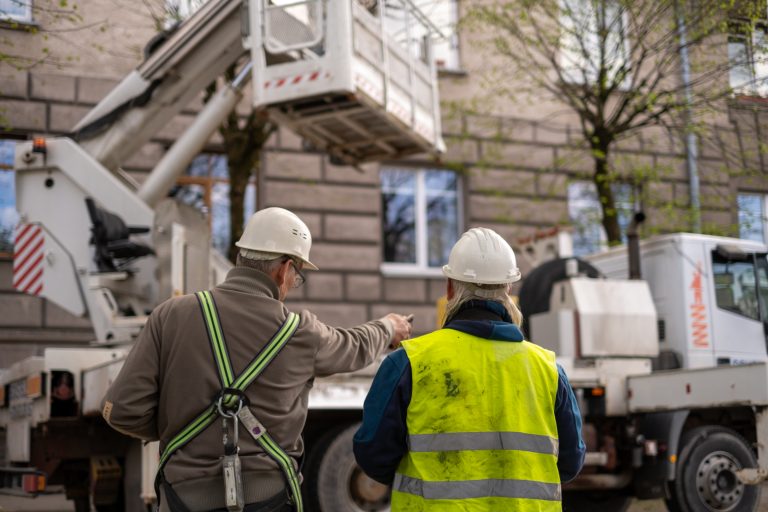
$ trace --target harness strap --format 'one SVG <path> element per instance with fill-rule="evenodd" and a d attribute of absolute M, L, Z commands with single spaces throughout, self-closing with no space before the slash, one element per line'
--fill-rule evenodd
<path fill-rule="evenodd" d="M 243 391 L 263 372 L 291 338 L 298 327 L 300 319 L 298 314 L 290 312 L 284 323 L 271 339 L 238 376 L 234 375 L 215 303 L 209 290 L 195 293 L 201 308 L 224 396 L 224 405 L 234 405 L 240 397 L 235 393 L 226 393 L 227 389 Z M 219 414 L 215 401 L 190 422 L 172 438 L 161 455 L 158 472 L 155 481 L 155 490 L 159 500 L 159 487 L 164 478 L 163 470 L 170 457 L 179 449 L 188 443 L 214 422 Z M 278 465 L 284 473 L 297 512 L 303 512 L 299 480 L 291 458 L 267 433 L 263 433 L 255 439 L 261 447 Z"/>

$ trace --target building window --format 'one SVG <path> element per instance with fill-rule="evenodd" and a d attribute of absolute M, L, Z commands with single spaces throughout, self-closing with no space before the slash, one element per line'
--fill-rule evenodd
<path fill-rule="evenodd" d="M 409 49 L 415 57 L 426 60 L 426 47 L 424 43 L 429 30 L 426 23 L 407 19 L 411 12 L 409 4 L 415 6 L 444 37 L 440 37 L 433 34 L 432 41 L 432 55 L 438 69 L 455 70 L 460 69 L 458 36 L 456 26 L 458 19 L 458 7 L 457 0 L 392 0 L 383 4 L 384 20 L 388 32 L 398 41 Z M 376 5 L 376 1 L 364 0 L 358 0 L 365 5 Z"/>
<path fill-rule="evenodd" d="M 15 183 L 13 167 L 14 159 L 14 155 L 16 140 L 0 139 L 0 254 L 12 254 L 13 250 L 13 238 L 15 226 L 18 221 L 18 216 L 15 204 Z"/>
<path fill-rule="evenodd" d="M 166 0 L 165 5 L 165 9 L 169 19 L 167 20 L 171 23 L 184 20 L 191 16 L 204 4 L 206 0 Z"/>
<path fill-rule="evenodd" d="M 427 169 L 417 170 L 402 168 L 382 168 L 381 173 L 383 232 L 383 260 L 382 271 L 389 274 L 430 273 L 430 268 L 438 275 L 440 267 L 446 263 L 451 249 L 457 240 L 461 229 L 461 217 L 459 181 L 456 173 L 438 169 Z"/>
<path fill-rule="evenodd" d="M 757 194 L 738 194 L 737 200 L 739 231 L 739 238 L 746 239 L 765 243 L 765 196 Z"/>
<path fill-rule="evenodd" d="M 227 256 L 230 244 L 230 216 L 229 183 L 227 161 L 226 156 L 219 154 L 201 154 L 195 158 L 188 168 L 186 175 L 179 178 L 175 196 L 183 202 L 196 207 L 208 215 L 211 232 L 212 244 L 222 255 Z M 256 202 L 256 179 L 252 177 L 245 194 L 244 216 L 243 223 L 255 212 Z"/>
<path fill-rule="evenodd" d="M 730 66 L 729 75 L 730 86 L 736 94 L 768 97 L 768 27 L 763 24 L 752 27 L 745 23 L 733 22 L 730 26 L 730 33 L 728 41 L 728 53 Z"/>
<path fill-rule="evenodd" d="M 441 32 L 444 37 L 432 42 L 433 57 L 438 69 L 451 70 L 459 70 L 461 66 L 459 59 L 459 39 L 456 27 L 458 20 L 458 5 L 457 0 L 416 0 L 415 4 Z"/>
<path fill-rule="evenodd" d="M 32 22 L 32 0 L 0 0 L 0 20 L 11 20 L 21 22 Z"/>
<path fill-rule="evenodd" d="M 601 205 L 594 182 L 578 181 L 569 183 L 568 188 L 568 205 L 569 215 L 573 228 L 573 251 L 575 256 L 582 256 L 598 252 L 607 248 L 607 238 L 602 223 L 602 212 Z M 628 183 L 614 183 L 612 187 L 619 223 L 624 243 L 626 230 L 630 223 L 635 209 L 633 189 Z"/>
<path fill-rule="evenodd" d="M 626 12 L 621 3 L 610 0 L 598 2 L 591 0 L 560 0 L 561 13 L 560 20 L 560 44 L 559 60 L 566 82 L 577 84 L 592 84 L 596 82 L 602 67 L 609 85 L 618 81 L 623 88 L 629 87 L 630 79 L 627 69 L 629 54 L 629 44 L 625 36 Z M 603 32 L 608 35 L 603 39 Z"/>

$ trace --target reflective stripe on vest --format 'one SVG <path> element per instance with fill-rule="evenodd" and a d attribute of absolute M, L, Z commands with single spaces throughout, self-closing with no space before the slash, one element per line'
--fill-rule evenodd
<path fill-rule="evenodd" d="M 203 291 L 196 294 L 202 311 L 211 347 L 222 387 L 244 391 L 267 367 L 292 337 L 299 325 L 300 319 L 297 314 L 290 312 L 283 324 L 274 336 L 246 367 L 240 375 L 234 377 L 216 306 L 210 291 Z M 156 492 L 159 498 L 159 482 L 162 476 L 164 466 L 175 452 L 194 438 L 211 424 L 219 416 L 215 403 L 207 408 L 171 439 L 161 455 L 158 472 L 155 484 Z M 299 512 L 303 511 L 299 479 L 291 457 L 268 435 L 265 431 L 257 440 L 261 448 L 277 463 L 284 473 L 294 505 Z M 227 405 L 232 405 L 238 399 L 233 394 L 224 400 Z"/>
<path fill-rule="evenodd" d="M 515 450 L 554 455 L 558 455 L 558 439 L 547 436 L 514 432 L 455 432 L 439 434 L 417 434 L 409 435 L 408 442 L 409 450 L 413 452 L 427 452 L 465 450 Z"/>
<path fill-rule="evenodd" d="M 520 498 L 551 501 L 559 501 L 561 497 L 561 489 L 559 484 L 520 480 L 504 480 L 498 479 L 451 481 L 426 481 L 397 474 L 393 483 L 393 490 L 422 497 L 427 500 L 444 499 L 468 499 L 490 497 L 513 498 Z"/>
<path fill-rule="evenodd" d="M 444 329 L 403 343 L 411 365 L 413 385 L 407 416 L 409 450 L 398 467 L 392 494 L 392 510 L 467 510 L 561 511 L 559 473 L 557 469 L 558 438 L 554 412 L 559 377 L 554 354 L 528 342 L 505 342 L 488 340 L 450 329 Z"/>

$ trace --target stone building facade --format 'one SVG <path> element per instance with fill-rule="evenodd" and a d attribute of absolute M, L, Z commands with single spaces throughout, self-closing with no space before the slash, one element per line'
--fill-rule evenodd
<path fill-rule="evenodd" d="M 592 171 L 592 160 L 579 135 L 576 119 L 563 116 L 552 122 L 553 105 L 534 108 L 510 105 L 505 111 L 487 115 L 447 112 L 443 121 L 447 153 L 438 161 L 426 158 L 366 165 L 361 169 L 333 165 L 324 154 L 305 151 L 299 138 L 282 127 L 269 141 L 255 180 L 256 207 L 280 206 L 294 210 L 310 227 L 314 240 L 311 258 L 322 270 L 309 276 L 308 282 L 291 297 L 291 308 L 312 308 L 324 322 L 348 327 L 391 311 L 415 313 L 416 332 L 425 332 L 436 326 L 436 300 L 444 294 L 445 283 L 436 267 L 423 272 L 394 269 L 384 263 L 381 169 L 444 169 L 458 174 L 458 232 L 480 224 L 498 230 L 511 244 L 542 229 L 570 225 L 569 184 L 581 180 Z M 121 20 L 107 30 L 84 34 L 82 48 L 58 48 L 60 55 L 79 54 L 78 60 L 51 65 L 43 63 L 21 69 L 0 63 L 0 108 L 8 131 L 0 138 L 23 139 L 38 135 L 66 135 L 80 118 L 141 60 L 140 48 L 156 29 L 148 6 L 160 10 L 162 1 L 144 2 L 92 0 L 81 23 L 108 18 Z M 735 198 L 740 191 L 768 195 L 768 179 L 761 178 L 768 166 L 758 146 L 766 141 L 759 129 L 768 104 L 750 105 L 720 120 L 699 153 L 703 226 L 730 233 L 739 222 Z M 648 232 L 684 228 L 689 192 L 684 148 L 680 137 L 665 131 L 649 130 L 619 142 L 614 158 L 617 169 L 647 169 L 660 177 L 644 186 L 639 201 L 649 215 Z M 49 346 L 86 345 L 93 337 L 87 320 L 73 317 L 45 300 L 15 293 L 11 288 L 12 255 L 0 255 L 0 368 Z M 190 106 L 122 167 L 140 181 L 194 117 L 200 104 Z M 447 101 L 480 95 L 479 63 L 467 57 L 470 35 L 462 35 L 460 48 L 466 49 L 461 72 L 443 73 L 440 92 Z M 0 34 L 33 54 L 42 51 L 39 37 L 8 24 L 0 27 Z M 722 170 L 732 158 L 743 159 L 739 164 L 755 171 L 737 179 Z M 207 150 L 221 151 L 221 141 L 214 136 Z M 735 123 L 737 116 L 748 116 L 747 122 Z M 120 9 L 118 18 L 108 10 Z"/>

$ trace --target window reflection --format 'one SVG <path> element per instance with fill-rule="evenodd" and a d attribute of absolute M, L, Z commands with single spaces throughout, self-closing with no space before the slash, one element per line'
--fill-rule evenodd
<path fill-rule="evenodd" d="M 765 229 L 764 222 L 765 216 L 764 211 L 764 196 L 755 194 L 739 194 L 737 197 L 738 219 L 739 225 L 739 238 L 761 242 L 765 242 Z"/>
<path fill-rule="evenodd" d="M 460 227 L 460 212 L 458 200 L 458 179 L 456 174 L 449 171 L 429 169 L 425 170 L 416 170 L 391 168 L 381 170 L 384 263 L 408 264 L 417 267 L 439 267 L 446 263 L 451 248 L 458 238 Z"/>
<path fill-rule="evenodd" d="M 411 263 L 416 263 L 415 209 L 416 193 L 415 173 L 409 171 L 397 170 L 385 170 L 381 172 L 382 190 L 382 209 L 384 220 L 384 262 Z"/>
<path fill-rule="evenodd" d="M 178 180 L 179 185 L 175 194 L 179 200 L 196 208 L 208 216 L 211 232 L 212 246 L 222 254 L 226 256 L 228 252 L 230 243 L 230 210 L 228 168 L 226 156 L 218 154 L 202 154 L 195 158 L 187 170 L 186 175 Z M 252 178 L 245 191 L 244 212 L 243 223 L 255 212 L 256 198 L 255 178 Z"/>
<path fill-rule="evenodd" d="M 595 253 L 601 250 L 605 244 L 606 237 L 602 223 L 602 209 L 596 188 L 593 182 L 579 181 L 568 184 L 568 204 L 569 216 L 574 229 L 573 234 L 573 251 L 575 256 L 581 256 Z M 611 187 L 617 212 L 619 226 L 622 234 L 622 241 L 625 241 L 625 234 L 635 208 L 632 186 L 625 183 L 613 183 Z"/>
<path fill-rule="evenodd" d="M 0 253 L 13 253 L 13 236 L 15 227 L 18 221 L 18 214 L 16 210 L 15 199 L 15 178 L 13 170 L 13 164 L 16 141 L 5 139 L 0 139 Z"/>
<path fill-rule="evenodd" d="M 760 320 L 760 309 L 758 301 L 758 285 L 763 293 L 768 289 L 768 276 L 762 267 L 756 278 L 755 267 L 751 261 L 729 261 L 716 254 L 713 257 L 713 271 L 717 304 L 719 308 L 757 320 Z"/>

